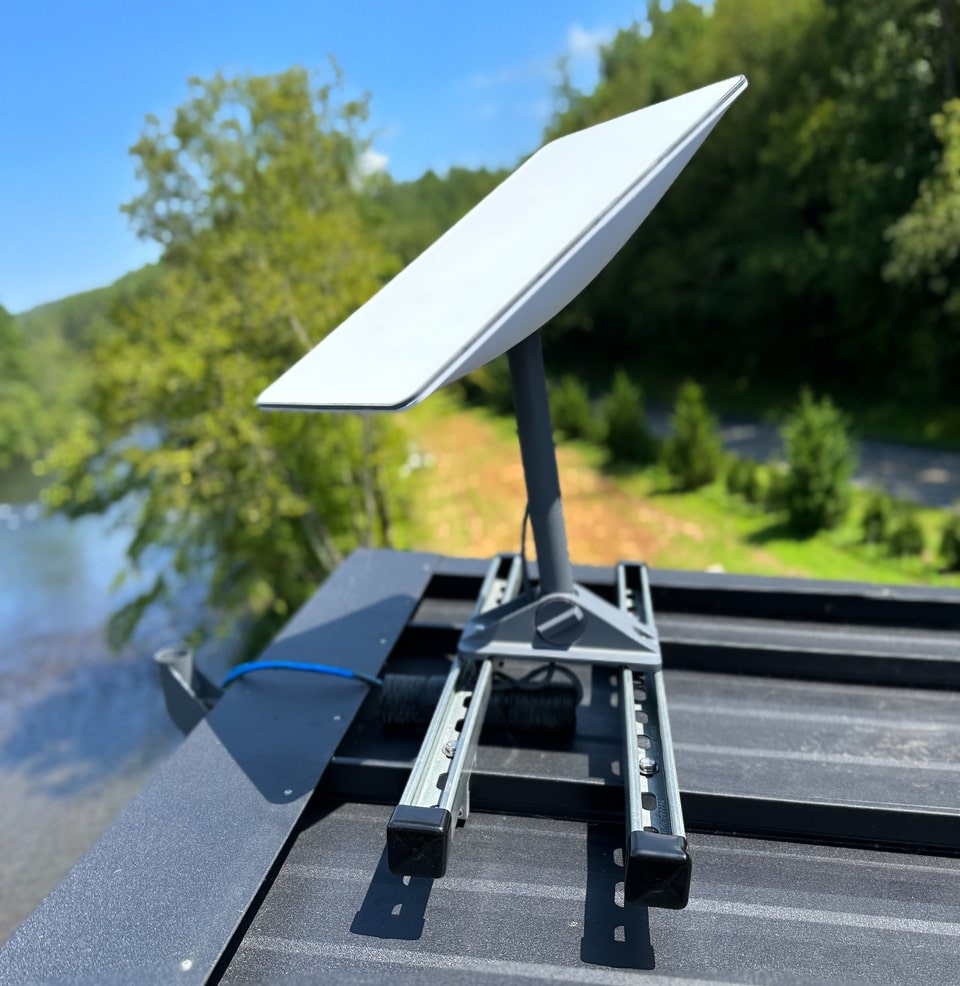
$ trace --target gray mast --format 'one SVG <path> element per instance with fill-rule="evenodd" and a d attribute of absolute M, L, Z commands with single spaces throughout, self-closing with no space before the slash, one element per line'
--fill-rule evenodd
<path fill-rule="evenodd" d="M 550 414 L 540 332 L 536 331 L 508 351 L 513 398 L 531 522 L 536 547 L 540 578 L 540 593 L 572 593 L 574 587 L 571 563 L 569 557 Z"/>

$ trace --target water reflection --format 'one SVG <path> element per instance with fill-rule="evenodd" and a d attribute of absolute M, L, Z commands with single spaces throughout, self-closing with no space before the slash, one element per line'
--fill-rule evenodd
<path fill-rule="evenodd" d="M 180 741 L 180 735 L 168 721 L 150 655 L 157 647 L 177 641 L 183 633 L 167 613 L 151 613 L 123 652 L 113 655 L 106 645 L 104 631 L 108 615 L 155 575 L 148 570 L 114 594 L 110 587 L 123 565 L 131 531 L 121 512 L 70 521 L 60 516 L 46 516 L 36 502 L 37 486 L 30 474 L 0 475 L 0 888 L 0 942 L 4 941 L 136 793 L 158 764 Z M 182 615 L 191 617 L 202 602 L 202 585 L 181 586 Z M 215 676 L 226 661 L 225 652 L 207 655 L 207 669 Z M 153 567 L 163 565 L 163 558 L 152 558 Z"/>

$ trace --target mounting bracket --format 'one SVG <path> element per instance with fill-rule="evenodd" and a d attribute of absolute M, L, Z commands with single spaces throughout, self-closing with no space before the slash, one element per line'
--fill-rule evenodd
<path fill-rule="evenodd" d="M 530 515 L 540 568 L 540 582 L 521 593 L 526 574 L 521 556 L 499 556 L 492 561 L 407 784 L 387 827 L 387 854 L 390 871 L 403 876 L 442 877 L 446 872 L 453 832 L 469 815 L 469 781 L 488 704 L 495 660 L 533 660 L 617 667 L 619 674 L 619 697 L 624 745 L 621 763 L 625 809 L 625 900 L 650 906 L 681 908 L 687 903 L 691 875 L 662 677 L 660 645 L 654 623 L 646 566 L 621 563 L 617 568 L 618 606 L 613 605 L 573 582 L 565 531 L 539 331 L 508 351 Z"/>

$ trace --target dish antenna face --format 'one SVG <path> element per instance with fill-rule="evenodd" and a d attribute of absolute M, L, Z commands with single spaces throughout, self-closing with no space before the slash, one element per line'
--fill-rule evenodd
<path fill-rule="evenodd" d="M 504 354 L 559 312 L 602 270 L 652 210 L 747 82 L 741 75 L 563 137 L 544 146 L 404 270 L 259 396 L 258 405 L 266 409 L 313 410 L 403 410 L 421 401 L 432 392 Z"/>

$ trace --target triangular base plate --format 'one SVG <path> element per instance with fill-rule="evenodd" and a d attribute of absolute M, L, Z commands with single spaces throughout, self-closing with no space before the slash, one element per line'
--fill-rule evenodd
<path fill-rule="evenodd" d="M 557 660 L 565 662 L 628 667 L 637 670 L 656 670 L 662 666 L 658 636 L 653 625 L 640 621 L 580 585 L 575 585 L 573 594 L 557 593 L 538 597 L 527 593 L 474 617 L 466 624 L 458 650 L 465 659 L 498 658 L 522 660 Z"/>

